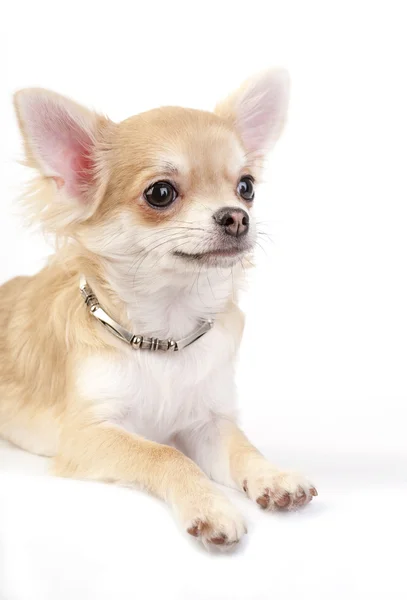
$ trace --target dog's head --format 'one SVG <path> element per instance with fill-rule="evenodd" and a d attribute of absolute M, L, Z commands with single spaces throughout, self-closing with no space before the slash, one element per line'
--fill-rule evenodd
<path fill-rule="evenodd" d="M 253 208 L 256 185 L 264 156 L 278 138 L 285 119 L 288 95 L 288 80 L 285 71 L 265 71 L 247 82 L 227 100 L 218 105 L 213 113 L 175 107 L 158 108 L 132 117 L 118 124 L 52 92 L 39 89 L 22 90 L 15 95 L 15 105 L 25 144 L 28 163 L 39 171 L 43 189 L 31 201 L 34 211 L 47 227 L 59 235 L 75 239 L 88 250 L 107 259 L 129 261 L 135 266 L 144 262 L 144 266 L 151 269 L 156 263 L 167 269 L 184 270 L 198 263 L 206 267 L 230 267 L 252 250 L 256 236 Z"/>

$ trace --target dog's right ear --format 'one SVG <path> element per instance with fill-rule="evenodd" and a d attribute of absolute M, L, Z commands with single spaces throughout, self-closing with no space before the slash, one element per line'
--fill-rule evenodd
<path fill-rule="evenodd" d="M 66 201 L 74 202 L 78 209 L 83 208 L 83 214 L 89 215 L 91 205 L 94 201 L 94 190 L 100 165 L 98 164 L 97 147 L 103 137 L 103 132 L 111 123 L 108 119 L 93 112 L 58 94 L 42 89 L 25 89 L 15 93 L 14 102 L 20 127 L 24 140 L 28 164 L 38 169 L 43 177 L 51 179 L 59 196 Z"/>

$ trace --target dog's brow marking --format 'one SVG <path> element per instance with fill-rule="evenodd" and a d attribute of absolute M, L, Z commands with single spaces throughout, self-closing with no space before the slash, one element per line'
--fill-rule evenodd
<path fill-rule="evenodd" d="M 180 174 L 179 173 L 179 169 L 172 163 L 167 161 L 163 161 L 161 164 L 163 171 L 176 175 Z"/>

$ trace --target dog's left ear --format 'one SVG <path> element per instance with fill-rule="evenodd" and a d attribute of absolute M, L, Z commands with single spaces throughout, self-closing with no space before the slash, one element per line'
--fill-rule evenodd
<path fill-rule="evenodd" d="M 267 153 L 272 148 L 279 137 L 284 125 L 287 113 L 289 94 L 289 75 L 284 69 L 272 69 L 263 72 L 245 82 L 242 87 L 215 108 L 215 113 L 232 123 L 236 128 L 246 149 L 252 154 L 261 156 Z"/>

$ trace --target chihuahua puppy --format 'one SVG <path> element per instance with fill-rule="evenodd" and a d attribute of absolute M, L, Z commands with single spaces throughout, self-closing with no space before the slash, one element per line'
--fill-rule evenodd
<path fill-rule="evenodd" d="M 317 493 L 311 482 L 299 475 L 278 470 L 251 444 L 236 424 L 234 364 L 245 320 L 235 301 L 247 259 L 256 241 L 254 210 L 255 189 L 265 154 L 278 139 L 285 119 L 288 99 L 288 79 L 285 71 L 269 70 L 253 78 L 211 112 L 173 107 L 153 109 L 117 124 L 57 94 L 41 89 L 25 89 L 15 94 L 15 107 L 25 146 L 27 164 L 39 173 L 25 201 L 32 217 L 56 237 L 57 251 L 43 270 L 33 277 L 17 277 L 0 287 L 0 435 L 24 449 L 52 458 L 53 472 L 58 476 L 108 481 L 140 486 L 169 503 L 183 529 L 209 547 L 232 548 L 246 531 L 243 518 L 212 480 L 241 490 L 264 510 L 291 509 L 308 503 Z"/>

